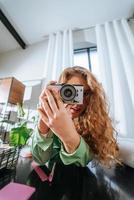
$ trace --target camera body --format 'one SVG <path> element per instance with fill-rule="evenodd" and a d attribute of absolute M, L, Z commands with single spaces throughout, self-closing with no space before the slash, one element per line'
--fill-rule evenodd
<path fill-rule="evenodd" d="M 83 104 L 83 87 L 82 85 L 78 85 L 64 84 L 56 84 L 55 86 L 57 87 L 60 92 L 60 96 L 61 96 L 63 102 L 69 104 Z"/>

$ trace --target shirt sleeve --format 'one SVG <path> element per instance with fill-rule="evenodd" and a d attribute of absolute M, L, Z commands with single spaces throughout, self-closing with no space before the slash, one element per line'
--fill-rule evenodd
<path fill-rule="evenodd" d="M 31 149 L 32 155 L 35 161 L 41 165 L 44 165 L 50 158 L 52 150 L 53 136 L 53 134 L 51 130 L 49 130 L 49 132 L 45 135 L 41 135 L 39 132 L 38 128 L 37 127 L 32 136 L 32 142 Z"/>
<path fill-rule="evenodd" d="M 61 146 L 60 157 L 62 161 L 65 165 L 73 164 L 73 163 L 77 165 L 77 166 L 81 166 L 85 167 L 89 162 L 90 161 L 92 160 L 92 153 L 89 148 L 89 147 L 82 137 L 81 137 L 79 146 L 78 147 L 74 152 L 70 154 L 65 151 L 63 144 Z"/>

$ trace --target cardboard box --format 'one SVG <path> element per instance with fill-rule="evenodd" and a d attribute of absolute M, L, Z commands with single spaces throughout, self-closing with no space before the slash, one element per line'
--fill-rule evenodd
<path fill-rule="evenodd" d="M 15 78 L 13 77 L 8 77 L 10 78 L 6 78 L 0 79 L 0 103 L 9 103 L 17 105 L 15 104 L 19 103 L 22 103 L 23 101 L 24 93 L 25 89 L 25 85 L 21 82 Z"/>

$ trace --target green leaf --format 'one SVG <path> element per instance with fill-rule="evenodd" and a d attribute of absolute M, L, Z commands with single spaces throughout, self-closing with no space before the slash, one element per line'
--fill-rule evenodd
<path fill-rule="evenodd" d="M 27 128 L 26 123 L 23 123 L 21 126 L 14 128 L 13 127 L 9 133 L 9 144 L 12 146 L 18 146 L 25 145 L 28 139 L 31 135 L 33 130 L 31 128 Z"/>

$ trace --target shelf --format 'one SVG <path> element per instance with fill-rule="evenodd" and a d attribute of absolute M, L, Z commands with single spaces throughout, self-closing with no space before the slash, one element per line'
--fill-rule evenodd
<path fill-rule="evenodd" d="M 0 151 L 0 170 L 4 168 L 9 169 L 15 168 L 16 166 L 19 155 L 20 149 L 19 147 L 11 147 L 8 145 L 4 145 L 6 144 L 2 145 L 1 144 Z"/>

